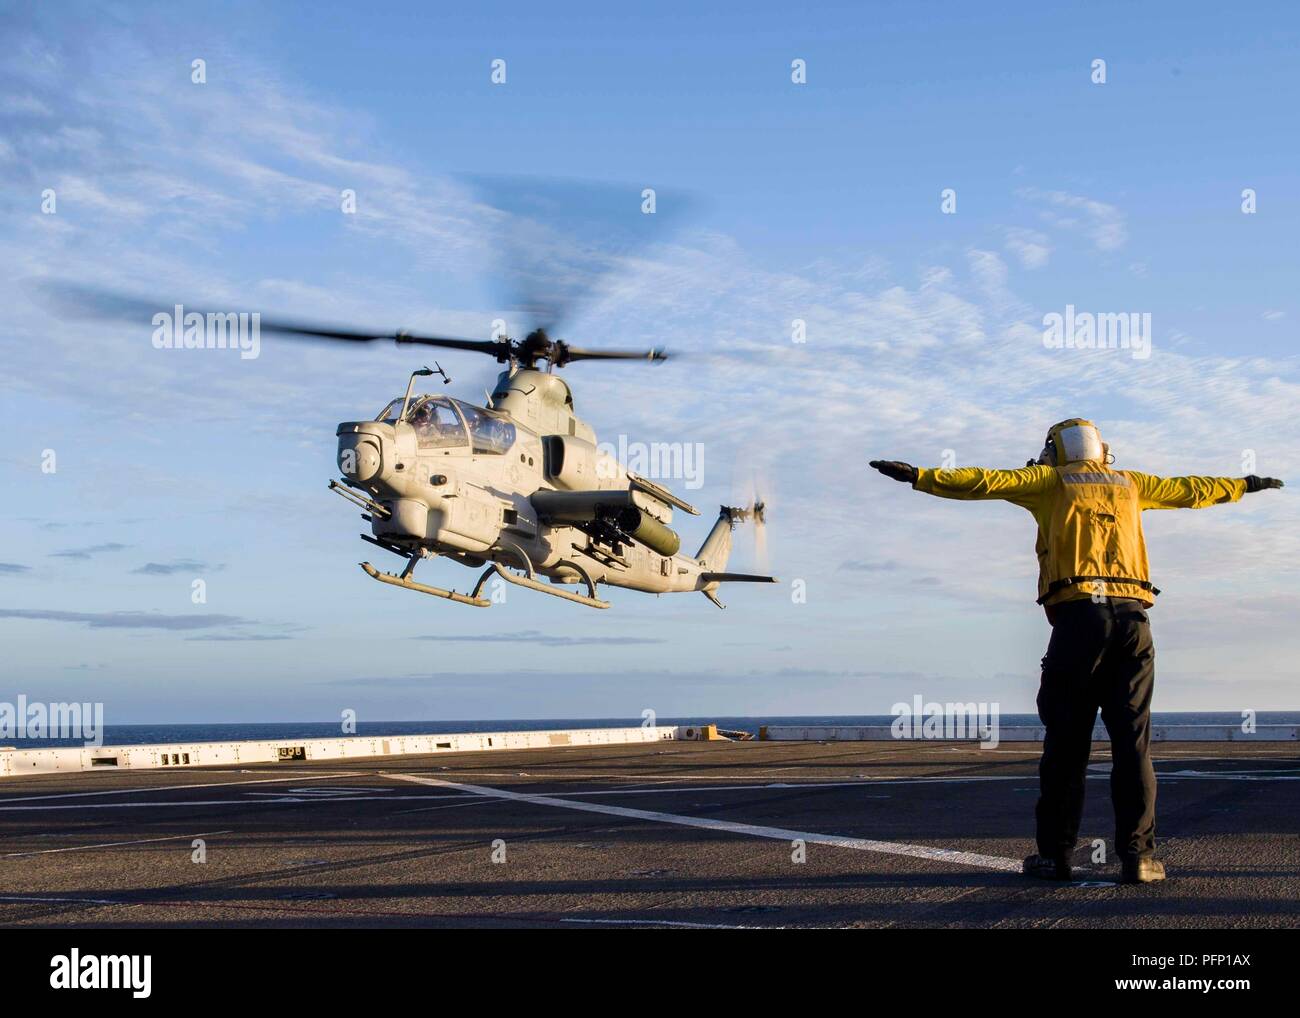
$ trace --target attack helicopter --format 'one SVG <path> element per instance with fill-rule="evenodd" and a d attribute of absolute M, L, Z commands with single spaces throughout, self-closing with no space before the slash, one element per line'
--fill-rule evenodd
<path fill-rule="evenodd" d="M 262 321 L 262 331 L 353 341 L 380 340 L 488 354 L 504 365 L 485 407 L 439 393 L 416 393 L 417 379 L 447 373 L 426 367 L 412 371 L 404 396 L 390 400 L 373 420 L 342 422 L 337 429 L 339 478 L 328 487 L 360 509 L 372 532 L 360 538 L 407 561 L 400 573 L 388 573 L 364 561 L 360 567 L 376 581 L 479 608 L 493 605 L 483 588 L 494 576 L 516 585 L 598 609 L 610 607 L 597 593 L 600 584 L 659 594 L 698 591 L 721 609 L 718 588 L 724 582 L 776 583 L 775 577 L 726 571 L 736 525 L 749 520 L 759 530 L 765 525 L 765 505 L 757 498 L 745 507 L 723 507 L 696 555 L 682 554 L 680 537 L 671 526 L 674 510 L 697 516 L 700 511 L 654 481 L 634 473 L 598 446 L 593 428 L 576 415 L 571 387 L 555 370 L 578 360 L 665 360 L 664 351 L 582 350 L 535 329 L 523 339 L 472 340 L 397 332 L 387 336 Z M 421 560 L 437 558 L 484 571 L 468 594 L 416 581 L 412 574 Z"/>
<path fill-rule="evenodd" d="M 260 333 L 357 344 L 379 341 L 488 355 L 504 366 L 484 406 L 416 387 L 419 379 L 437 375 L 450 382 L 440 365 L 413 370 L 403 396 L 389 400 L 373 419 L 339 423 L 336 430 L 339 476 L 327 486 L 361 511 L 370 530 L 361 539 L 404 560 L 401 572 L 389 573 L 364 560 L 360 567 L 376 581 L 470 606 L 491 607 L 484 585 L 492 578 L 589 607 L 609 608 L 597 591 L 600 584 L 657 594 L 698 591 L 722 609 L 717 592 L 725 582 L 776 583 L 775 577 L 726 571 L 736 526 L 752 522 L 757 548 L 764 546 L 765 504 L 756 494 L 745 507 L 723 506 L 696 555 L 683 554 L 673 511 L 699 516 L 699 510 L 653 480 L 639 475 L 598 447 L 594 429 L 576 414 L 571 387 L 556 371 L 578 361 L 664 361 L 666 352 L 583 349 L 549 335 L 576 304 L 594 294 L 597 279 L 622 263 L 591 246 L 577 244 L 579 263 L 563 266 L 559 249 L 535 229 L 537 210 L 560 209 L 566 221 L 588 219 L 604 203 L 622 209 L 624 190 L 583 184 L 576 195 L 567 183 L 505 180 L 505 201 L 525 204 L 493 246 L 503 264 L 496 277 L 520 292 L 512 303 L 539 321 L 520 341 L 499 334 L 487 340 L 341 328 L 258 317 Z M 45 287 L 63 314 L 139 321 L 173 305 L 66 284 Z M 468 593 L 416 581 L 413 575 L 419 562 L 437 559 L 483 571 Z M 595 232 L 607 247 L 611 220 L 596 221 Z M 636 215 L 631 220 L 640 226 L 659 218 Z"/>

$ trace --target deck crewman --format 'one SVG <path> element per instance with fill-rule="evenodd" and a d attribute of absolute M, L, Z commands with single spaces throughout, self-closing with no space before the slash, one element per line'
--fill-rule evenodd
<path fill-rule="evenodd" d="M 920 469 L 903 462 L 874 460 L 869 464 L 887 476 L 939 497 L 964 500 L 1005 500 L 1029 510 L 1037 521 L 1038 603 L 1044 606 L 1052 631 L 1042 668 L 1037 706 L 1045 731 L 1036 814 L 1037 852 L 1024 860 L 1024 874 L 1050 880 L 1072 880 L 1071 860 L 1081 822 L 1092 733 L 1099 708 L 1110 738 L 1112 751 L 1111 792 L 1116 824 L 1115 843 L 1125 883 L 1145 883 L 1165 879 L 1165 867 L 1154 856 L 1156 781 L 1150 757 L 1150 713 L 1154 679 L 1154 651 L 1147 612 L 1159 592 L 1150 580 L 1140 512 L 1160 508 L 1200 508 L 1237 501 L 1245 494 L 1284 486 L 1280 480 L 1266 477 L 1161 477 L 1109 467 L 1113 459 L 1095 424 L 1076 417 L 1051 426 L 1041 455 L 1021 469 Z"/>

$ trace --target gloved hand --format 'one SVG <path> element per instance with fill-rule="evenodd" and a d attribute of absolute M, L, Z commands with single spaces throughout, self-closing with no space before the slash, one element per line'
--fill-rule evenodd
<path fill-rule="evenodd" d="M 901 482 L 915 484 L 918 478 L 918 468 L 904 462 L 894 461 L 872 460 L 869 465 L 888 477 Z"/>
<path fill-rule="evenodd" d="M 1284 482 L 1278 479 L 1269 477 L 1260 477 L 1256 475 L 1249 475 L 1245 478 L 1246 484 L 1246 493 L 1252 493 L 1257 492 L 1266 488 L 1283 488 Z"/>

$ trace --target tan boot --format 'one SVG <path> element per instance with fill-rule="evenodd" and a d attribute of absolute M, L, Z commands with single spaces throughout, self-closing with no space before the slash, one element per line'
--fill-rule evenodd
<path fill-rule="evenodd" d="M 1140 857 L 1138 858 L 1125 858 L 1122 863 L 1122 883 L 1147 883 L 1166 880 L 1166 871 L 1163 863 L 1151 857 Z"/>

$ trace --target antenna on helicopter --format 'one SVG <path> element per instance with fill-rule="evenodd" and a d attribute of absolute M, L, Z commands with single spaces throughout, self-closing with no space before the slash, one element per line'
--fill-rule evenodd
<path fill-rule="evenodd" d="M 416 378 L 431 376 L 436 372 L 426 366 L 423 368 L 412 371 L 404 399 L 400 419 L 405 421 Z"/>

